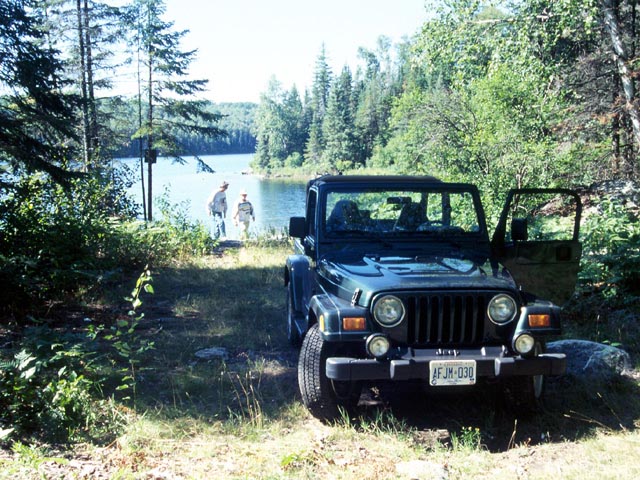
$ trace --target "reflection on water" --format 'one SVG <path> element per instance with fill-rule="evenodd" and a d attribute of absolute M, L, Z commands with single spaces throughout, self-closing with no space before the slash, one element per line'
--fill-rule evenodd
<path fill-rule="evenodd" d="M 229 208 L 226 223 L 227 234 L 231 238 L 238 238 L 239 232 L 233 225 L 231 218 L 231 210 L 242 189 L 246 189 L 248 195 L 247 199 L 252 202 L 257 220 L 251 226 L 251 232 L 260 232 L 273 228 L 280 230 L 288 226 L 289 217 L 304 215 L 305 189 L 306 185 L 305 181 L 295 181 L 283 179 L 266 179 L 244 173 L 249 170 L 252 154 L 218 155 L 201 157 L 216 173 L 196 173 L 196 161 L 186 156 L 188 163 L 184 165 L 174 164 L 168 159 L 159 158 L 153 169 L 154 219 L 159 216 L 156 199 L 168 188 L 170 204 L 185 204 L 189 216 L 194 220 L 201 220 L 211 227 L 211 221 L 206 212 L 206 200 L 213 190 L 217 190 L 222 181 L 228 181 L 227 197 Z M 142 196 L 139 181 L 132 189 L 133 196 L 140 204 Z M 126 162 L 137 163 L 138 159 L 127 159 Z"/>

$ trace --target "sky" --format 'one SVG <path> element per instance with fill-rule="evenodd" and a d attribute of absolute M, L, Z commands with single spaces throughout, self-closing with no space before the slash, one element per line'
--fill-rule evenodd
<path fill-rule="evenodd" d="M 360 46 L 375 51 L 377 39 L 380 35 L 388 36 L 394 44 L 416 33 L 427 18 L 424 0 L 165 0 L 166 10 L 164 21 L 173 21 L 175 30 L 189 30 L 182 42 L 182 50 L 198 49 L 198 55 L 189 69 L 191 79 L 209 79 L 208 90 L 203 97 L 214 102 L 259 102 L 260 94 L 266 92 L 270 79 L 274 76 L 287 91 L 295 84 L 301 94 L 311 86 L 316 61 L 324 44 L 329 65 L 334 73 L 339 73 L 346 64 L 354 73 L 358 63 L 357 51 Z"/>

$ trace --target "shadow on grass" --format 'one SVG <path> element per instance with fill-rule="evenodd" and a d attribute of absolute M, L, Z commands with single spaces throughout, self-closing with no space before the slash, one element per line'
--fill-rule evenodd
<path fill-rule="evenodd" d="M 283 287 L 281 266 L 256 265 L 248 267 L 165 269 L 154 276 L 155 296 L 145 300 L 145 333 L 157 346 L 147 356 L 139 373 L 137 402 L 140 407 L 164 411 L 169 416 L 194 417 L 208 422 L 233 419 L 257 426 L 283 418 L 294 404 L 299 406 L 296 371 L 297 353 L 287 344 L 285 326 L 285 291 Z M 497 387 L 488 386 L 463 393 L 433 395 L 407 385 L 380 386 L 375 395 L 363 395 L 360 406 L 361 421 L 398 422 L 418 438 L 434 438 L 429 432 L 446 432 L 440 443 L 450 443 L 453 436 L 462 436 L 471 429 L 480 432 L 482 445 L 492 452 L 504 451 L 515 446 L 578 440 L 589 437 L 597 430 L 616 432 L 635 429 L 640 421 L 640 388 L 637 381 L 627 377 L 620 377 L 610 382 L 597 382 L 584 378 L 561 377 L 548 380 L 545 411 L 529 418 L 508 413 Z M 214 347 L 225 349 L 227 356 L 223 359 L 200 360 L 194 355 L 199 350 Z M 430 440 L 424 440 L 424 447 L 428 449 Z"/>
<path fill-rule="evenodd" d="M 401 422 L 409 429 L 415 429 L 414 436 L 426 449 L 435 447 L 434 442 L 451 447 L 453 437 L 464 438 L 470 430 L 479 431 L 481 445 L 492 452 L 501 452 L 517 446 L 574 441 L 590 437 L 597 431 L 619 432 L 635 430 L 640 423 L 640 387 L 637 381 L 624 375 L 607 382 L 599 382 L 585 378 L 564 376 L 551 378 L 547 381 L 544 405 L 541 411 L 534 415 L 520 415 L 509 411 L 505 404 L 501 393 L 496 385 L 484 385 L 468 391 L 440 393 L 426 392 L 417 385 L 380 385 L 373 396 L 365 393 L 359 405 L 361 420 L 366 422 L 378 417 L 381 409 L 391 414 L 389 422 Z"/>
<path fill-rule="evenodd" d="M 250 423 L 263 422 L 278 418 L 297 400 L 296 354 L 287 343 L 285 325 L 285 294 L 282 277 L 282 267 L 267 266 L 235 267 L 232 262 L 224 268 L 201 267 L 164 269 L 154 273 L 154 295 L 145 298 L 142 310 L 145 316 L 140 333 L 155 343 L 155 348 L 146 354 L 139 368 L 136 401 L 138 409 L 162 412 L 171 417 L 179 416 L 197 418 L 208 422 L 233 419 Z M 202 359 L 195 354 L 200 351 L 213 348 L 220 350 L 220 357 Z"/>

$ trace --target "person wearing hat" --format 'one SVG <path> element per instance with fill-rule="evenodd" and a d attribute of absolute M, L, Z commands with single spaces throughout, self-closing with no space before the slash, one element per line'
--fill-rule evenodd
<path fill-rule="evenodd" d="M 213 192 L 207 200 L 207 211 L 209 216 L 213 216 L 214 232 L 214 240 L 219 238 L 226 239 L 226 234 L 225 221 L 227 209 L 226 191 L 229 185 L 226 181 L 223 181 L 218 190 Z"/>
<path fill-rule="evenodd" d="M 232 217 L 236 226 L 240 225 L 241 233 L 241 238 L 248 238 L 248 231 L 251 220 L 255 221 L 255 216 L 252 204 L 247 199 L 247 193 L 244 189 L 240 192 L 240 196 L 234 205 Z"/>

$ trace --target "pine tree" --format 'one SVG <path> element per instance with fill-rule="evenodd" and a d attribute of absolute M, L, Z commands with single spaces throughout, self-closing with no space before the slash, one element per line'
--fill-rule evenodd
<path fill-rule="evenodd" d="M 324 148 L 324 141 L 322 135 L 322 126 L 327 107 L 331 83 L 332 74 L 328 64 L 324 43 L 316 62 L 312 91 L 310 108 L 311 112 L 311 122 L 309 128 L 309 136 L 305 151 L 305 158 L 307 162 L 319 166 Z"/>
<path fill-rule="evenodd" d="M 113 71 L 119 66 L 113 53 L 122 47 L 123 32 L 119 21 L 120 9 L 92 0 L 45 0 L 34 3 L 34 13 L 38 15 L 48 46 L 60 50 L 64 68 L 63 75 L 80 99 L 77 128 L 84 169 L 94 169 L 102 167 L 104 163 L 104 151 L 116 149 L 115 135 L 106 128 L 107 121 L 102 114 L 96 90 L 109 90 L 112 86 Z"/>
<path fill-rule="evenodd" d="M 338 171 L 353 168 L 356 148 L 353 118 L 353 101 L 352 96 L 353 90 L 351 70 L 346 65 L 332 87 L 323 124 L 323 136 L 325 143 L 325 148 L 323 152 L 323 163 Z"/>
<path fill-rule="evenodd" d="M 180 41 L 189 31 L 172 31 L 173 23 L 162 20 L 165 9 L 164 0 L 135 0 L 130 12 L 131 24 L 137 26 L 134 43 L 140 46 L 141 58 L 146 74 L 139 79 L 144 96 L 145 120 L 133 137 L 143 139 L 145 144 L 145 160 L 148 164 L 147 183 L 147 219 L 152 221 L 152 167 L 160 153 L 165 156 L 173 157 L 175 161 L 184 162 L 181 156 L 183 149 L 178 140 L 178 132 L 193 133 L 214 139 L 226 133 L 216 125 L 222 115 L 209 111 L 206 101 L 195 99 L 196 95 L 205 90 L 208 80 L 193 80 L 187 78 L 188 69 L 196 54 L 197 50 L 185 51 L 180 50 Z M 196 155 L 199 168 L 205 171 L 213 171 Z"/>
<path fill-rule="evenodd" d="M 69 159 L 73 157 L 73 151 L 68 141 L 76 138 L 72 126 L 75 121 L 73 112 L 74 98 L 61 93 L 65 84 L 61 77 L 62 66 L 56 51 L 46 46 L 46 37 L 37 19 L 26 12 L 22 1 L 0 0 L 0 89 L 3 93 L 0 99 L 0 163 L 2 167 L 0 174 L 0 187 L 9 188 L 17 174 L 38 171 L 45 171 L 56 181 L 64 184 L 74 174 L 67 168 Z"/>

